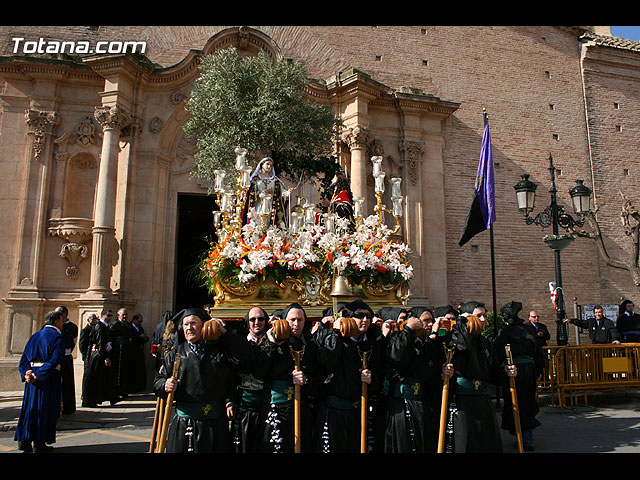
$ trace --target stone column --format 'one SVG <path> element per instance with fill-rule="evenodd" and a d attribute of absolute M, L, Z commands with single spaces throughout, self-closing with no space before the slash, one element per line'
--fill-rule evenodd
<path fill-rule="evenodd" d="M 367 198 L 367 164 L 369 147 L 371 143 L 371 136 L 368 129 L 357 125 L 342 134 L 342 140 L 347 144 L 350 149 L 351 155 L 350 178 L 352 193 L 354 197 L 362 197 L 365 199 L 363 203 L 363 212 L 369 212 L 370 201 Z"/>
<path fill-rule="evenodd" d="M 99 168 L 94 217 L 92 259 L 90 285 L 87 293 L 107 295 L 111 293 L 110 281 L 113 262 L 113 254 L 115 250 L 115 213 L 117 178 L 117 171 L 120 131 L 131 123 L 132 117 L 117 105 L 96 107 L 95 118 L 101 124 L 104 134 Z"/>
<path fill-rule="evenodd" d="M 422 189 L 422 178 L 420 168 L 424 151 L 424 142 L 413 140 L 401 140 L 398 147 L 403 156 L 405 190 L 406 194 L 405 201 L 407 215 L 404 219 L 405 227 L 405 239 L 414 254 L 412 265 L 414 269 L 414 278 L 411 283 L 411 303 L 417 305 L 426 305 L 428 300 L 425 282 L 424 243 L 425 225 L 422 220 L 422 215 L 426 205 L 426 199 L 429 194 Z"/>

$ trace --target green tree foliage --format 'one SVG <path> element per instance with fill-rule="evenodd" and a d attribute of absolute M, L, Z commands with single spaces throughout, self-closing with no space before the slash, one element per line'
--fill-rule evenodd
<path fill-rule="evenodd" d="M 194 175 L 213 180 L 216 168 L 231 172 L 235 161 L 235 147 L 242 147 L 248 150 L 248 157 L 255 167 L 258 160 L 255 155 L 270 155 L 274 160 L 277 174 L 293 181 L 318 179 L 326 188 L 338 167 L 331 154 L 339 123 L 329 107 L 310 100 L 305 92 L 309 82 L 307 70 L 302 64 L 285 59 L 274 61 L 262 52 L 252 57 L 240 57 L 234 47 L 203 57 L 200 67 L 200 74 L 186 108 L 191 115 L 184 128 L 186 136 L 195 137 L 197 148 Z"/>

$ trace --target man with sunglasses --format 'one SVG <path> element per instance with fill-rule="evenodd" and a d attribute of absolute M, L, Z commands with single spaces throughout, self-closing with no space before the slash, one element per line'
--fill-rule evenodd
<path fill-rule="evenodd" d="M 358 300 L 348 304 L 334 324 L 326 323 L 314 333 L 314 341 L 318 346 L 318 362 L 326 374 L 323 385 L 322 396 L 318 412 L 315 447 L 317 452 L 334 453 L 358 453 L 360 449 L 360 404 L 363 383 L 367 383 L 367 393 L 370 395 L 381 389 L 385 337 L 373 334 L 369 329 L 373 316 L 373 311 L 365 302 Z M 355 320 L 355 331 L 347 332 L 341 329 L 341 322 L 348 322 L 347 317 Z M 363 358 L 367 358 L 367 368 L 363 368 Z"/>
<path fill-rule="evenodd" d="M 535 311 L 530 311 L 528 322 L 526 324 L 531 326 L 535 330 L 541 346 L 547 346 L 547 342 L 551 337 L 550 333 L 546 325 L 539 322 L 539 314 Z"/>
<path fill-rule="evenodd" d="M 239 393 L 239 404 L 234 427 L 238 429 L 238 433 L 240 445 L 239 452 L 244 453 L 256 453 L 264 451 L 263 443 L 266 420 L 269 404 L 270 390 L 266 388 L 263 379 L 256 378 L 250 369 L 239 368 L 240 383 L 238 387 Z M 253 345 L 260 346 L 265 340 L 269 317 L 266 311 L 259 306 L 255 306 L 249 310 L 245 317 L 246 327 L 246 340 Z"/>

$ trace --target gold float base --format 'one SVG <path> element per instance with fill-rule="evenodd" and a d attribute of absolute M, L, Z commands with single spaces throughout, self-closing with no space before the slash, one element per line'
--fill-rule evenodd
<path fill-rule="evenodd" d="M 323 310 L 333 305 L 331 278 L 321 275 L 314 275 L 312 280 L 307 281 L 296 278 L 287 278 L 281 285 L 270 277 L 263 281 L 255 279 L 237 286 L 232 286 L 222 283 L 215 283 L 214 306 L 210 309 L 210 313 L 213 317 L 238 319 L 245 316 L 252 307 L 260 306 L 271 315 L 276 309 L 283 309 L 292 303 L 298 303 L 303 307 L 308 317 L 321 318 Z M 405 308 L 408 297 L 402 294 L 402 285 L 383 285 L 363 284 L 350 287 L 351 295 L 341 295 L 336 297 L 338 302 L 349 302 L 360 299 L 369 305 L 374 312 L 383 307 L 398 307 Z"/>

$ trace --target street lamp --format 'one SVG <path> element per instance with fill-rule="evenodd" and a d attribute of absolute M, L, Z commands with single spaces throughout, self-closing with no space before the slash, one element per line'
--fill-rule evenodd
<path fill-rule="evenodd" d="M 524 215 L 525 223 L 540 225 L 543 229 L 552 225 L 552 232 L 554 237 L 558 237 L 559 226 L 568 231 L 573 231 L 574 227 L 582 227 L 584 223 L 584 215 L 590 211 L 590 202 L 591 190 L 583 184 L 583 180 L 578 180 L 576 185 L 570 192 L 575 213 L 580 216 L 577 220 L 565 212 L 563 207 L 557 204 L 555 180 L 555 169 L 552 156 L 549 155 L 549 169 L 551 181 L 549 191 L 551 195 L 551 204 L 534 217 L 530 216 L 534 208 L 537 185 L 529 179 L 529 174 L 522 175 L 522 180 L 514 186 L 518 208 Z M 557 345 L 565 345 L 569 342 L 565 322 L 566 314 L 562 281 L 561 261 L 560 252 L 564 246 L 556 245 L 550 245 L 554 252 L 555 259 L 556 289 L 557 296 L 556 307 L 557 317 L 556 321 L 557 329 Z"/>

